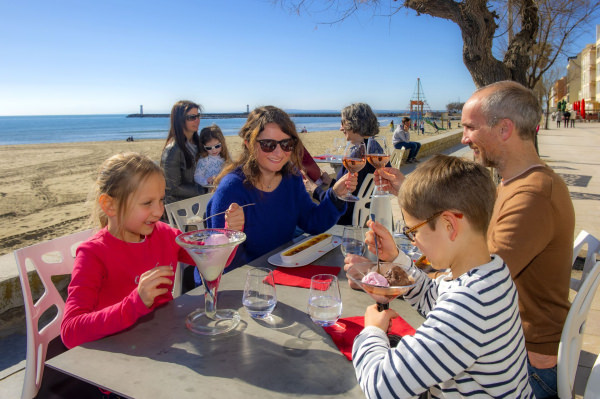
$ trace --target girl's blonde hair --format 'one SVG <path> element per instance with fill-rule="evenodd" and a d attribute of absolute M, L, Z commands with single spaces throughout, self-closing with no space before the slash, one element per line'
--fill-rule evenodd
<path fill-rule="evenodd" d="M 117 219 L 120 231 L 123 223 L 127 216 L 130 198 L 136 191 L 141 183 L 150 176 L 154 174 L 158 174 L 164 177 L 163 172 L 159 165 L 145 155 L 133 152 L 128 152 L 114 155 L 103 162 L 99 169 L 97 178 L 94 185 L 93 196 L 92 222 L 102 228 L 108 224 L 108 217 L 103 211 L 100 206 L 99 201 L 101 194 L 107 194 L 115 201 L 117 209 Z"/>
<path fill-rule="evenodd" d="M 208 152 L 204 147 L 209 140 L 213 139 L 218 140 L 221 144 L 221 151 L 219 155 L 226 161 L 224 162 L 229 162 L 230 158 L 226 142 L 223 134 L 219 126 L 215 124 L 211 124 L 213 125 L 204 128 L 200 131 L 199 138 L 200 143 L 199 152 L 199 158 L 203 158 L 208 156 Z"/>

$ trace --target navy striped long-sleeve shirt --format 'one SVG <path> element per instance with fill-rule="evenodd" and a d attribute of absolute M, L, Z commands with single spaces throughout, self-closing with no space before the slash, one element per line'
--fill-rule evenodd
<path fill-rule="evenodd" d="M 427 318 L 414 336 L 404 336 L 395 349 L 390 349 L 385 332 L 376 327 L 367 327 L 356 338 L 353 348 L 353 362 L 359 384 L 368 398 L 411 398 L 429 389 L 432 398 L 533 398 L 528 382 L 526 351 L 517 301 L 517 292 L 507 267 L 499 256 L 494 255 L 491 262 L 473 269 L 454 280 L 445 275 L 433 280 L 420 270 L 416 286 L 405 295 L 405 299 Z"/>

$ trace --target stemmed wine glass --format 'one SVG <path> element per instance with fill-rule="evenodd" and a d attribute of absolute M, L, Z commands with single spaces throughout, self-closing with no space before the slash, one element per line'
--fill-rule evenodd
<path fill-rule="evenodd" d="M 310 288 L 308 302 L 308 314 L 313 322 L 323 327 L 328 327 L 335 326 L 339 328 L 345 328 L 337 323 L 342 311 L 342 301 L 337 277 L 330 274 L 318 274 L 311 278 Z"/>
<path fill-rule="evenodd" d="M 367 147 L 367 161 L 376 169 L 380 169 L 386 166 L 389 162 L 390 158 L 390 154 L 386 139 L 384 136 L 373 136 L 368 138 Z M 375 188 L 372 196 L 389 196 L 392 195 L 381 187 L 381 177 Z"/>
<path fill-rule="evenodd" d="M 364 142 L 362 142 L 355 144 L 350 141 L 348 141 L 344 150 L 342 161 L 344 166 L 348 171 L 348 173 L 357 173 L 365 167 L 366 163 L 366 148 Z M 349 192 L 339 199 L 349 202 L 356 202 L 361 200 L 353 194 Z"/>
<path fill-rule="evenodd" d="M 240 320 L 239 312 L 229 309 L 217 310 L 217 293 L 222 273 L 234 249 L 246 239 L 245 233 L 238 231 L 226 229 L 204 229 L 181 234 L 176 237 L 176 242 L 188 252 L 195 262 L 205 287 L 205 310 L 198 309 L 188 315 L 186 319 L 186 325 L 192 332 L 203 335 L 215 335 L 225 333 L 235 328 Z"/>

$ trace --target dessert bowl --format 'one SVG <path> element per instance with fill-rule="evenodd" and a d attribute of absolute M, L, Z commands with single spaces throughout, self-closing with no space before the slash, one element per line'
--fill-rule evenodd
<path fill-rule="evenodd" d="M 408 266 L 398 263 L 384 262 L 380 262 L 380 274 L 384 275 L 390 270 L 395 267 L 399 267 L 406 272 L 407 276 L 412 283 L 408 285 L 396 285 L 385 287 L 362 282 L 363 277 L 372 272 L 377 272 L 377 263 L 373 262 L 365 262 L 352 265 L 346 272 L 348 277 L 364 291 L 370 295 L 378 304 L 387 304 L 399 296 L 402 295 L 415 286 L 416 276 L 416 270 Z"/>

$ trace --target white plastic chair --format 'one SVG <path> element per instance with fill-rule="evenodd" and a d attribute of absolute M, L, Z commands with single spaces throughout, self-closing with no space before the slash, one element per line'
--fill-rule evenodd
<path fill-rule="evenodd" d="M 583 282 L 571 305 L 563 329 L 559 345 L 558 354 L 557 374 L 558 394 L 559 398 L 572 398 L 575 376 L 579 361 L 579 357 L 586 325 L 586 321 L 591 304 L 595 294 L 600 284 L 600 262 L 596 262 Z"/>
<path fill-rule="evenodd" d="M 165 205 L 165 209 L 168 219 L 170 225 L 184 232 L 186 231 L 186 226 L 195 226 L 195 229 L 205 228 L 204 223 L 194 225 L 187 222 L 188 217 L 197 216 L 203 217 L 205 214 L 207 205 L 213 194 L 214 193 L 208 193 Z"/>
<path fill-rule="evenodd" d="M 392 153 L 390 158 L 390 162 L 391 166 L 399 170 L 402 163 L 405 151 L 406 151 L 405 147 L 400 148 L 402 149 L 395 149 Z"/>
<path fill-rule="evenodd" d="M 355 226 L 360 226 L 364 227 L 370 215 L 370 209 L 366 206 L 371 204 L 371 196 L 373 192 L 375 187 L 373 174 L 367 174 L 365 177 L 357 194 L 357 197 L 361 199 L 353 204 L 354 206 L 352 220 L 352 224 Z"/>
<path fill-rule="evenodd" d="M 600 255 L 600 241 L 592 235 L 583 229 L 576 238 L 574 242 L 572 265 L 574 263 L 583 247 L 587 244 L 587 251 L 582 274 L 581 279 L 579 280 L 571 278 L 570 288 L 576 291 L 579 291 L 580 287 L 589 274 L 597 259 L 597 255 Z"/>
<path fill-rule="evenodd" d="M 27 338 L 26 367 L 21 399 L 36 397 L 41 385 L 48 345 L 52 340 L 60 335 L 60 327 L 64 311 L 65 303 L 51 279 L 54 275 L 71 275 L 75 257 L 75 250 L 79 244 L 92 236 L 92 230 L 87 230 L 59 238 L 14 251 L 19 274 L 25 307 Z M 34 303 L 26 265 L 33 265 L 43 284 L 44 291 L 40 298 Z M 53 307 L 57 308 L 57 315 L 46 325 L 39 330 L 40 316 Z"/>
<path fill-rule="evenodd" d="M 205 223 L 195 224 L 188 223 L 187 219 L 192 216 L 197 216 L 204 217 L 207 205 L 213 193 L 208 193 L 165 205 L 165 210 L 167 214 L 170 226 L 180 229 L 179 230 L 186 233 L 186 226 L 193 226 L 193 229 L 201 229 L 205 227 Z M 188 265 L 179 262 L 175 272 L 173 289 L 172 293 L 174 298 L 180 296 L 182 292 L 182 286 L 184 270 Z"/>
<path fill-rule="evenodd" d="M 584 393 L 584 398 L 600 398 L 600 354 L 596 360 L 594 364 L 590 373 L 586 387 Z"/>

